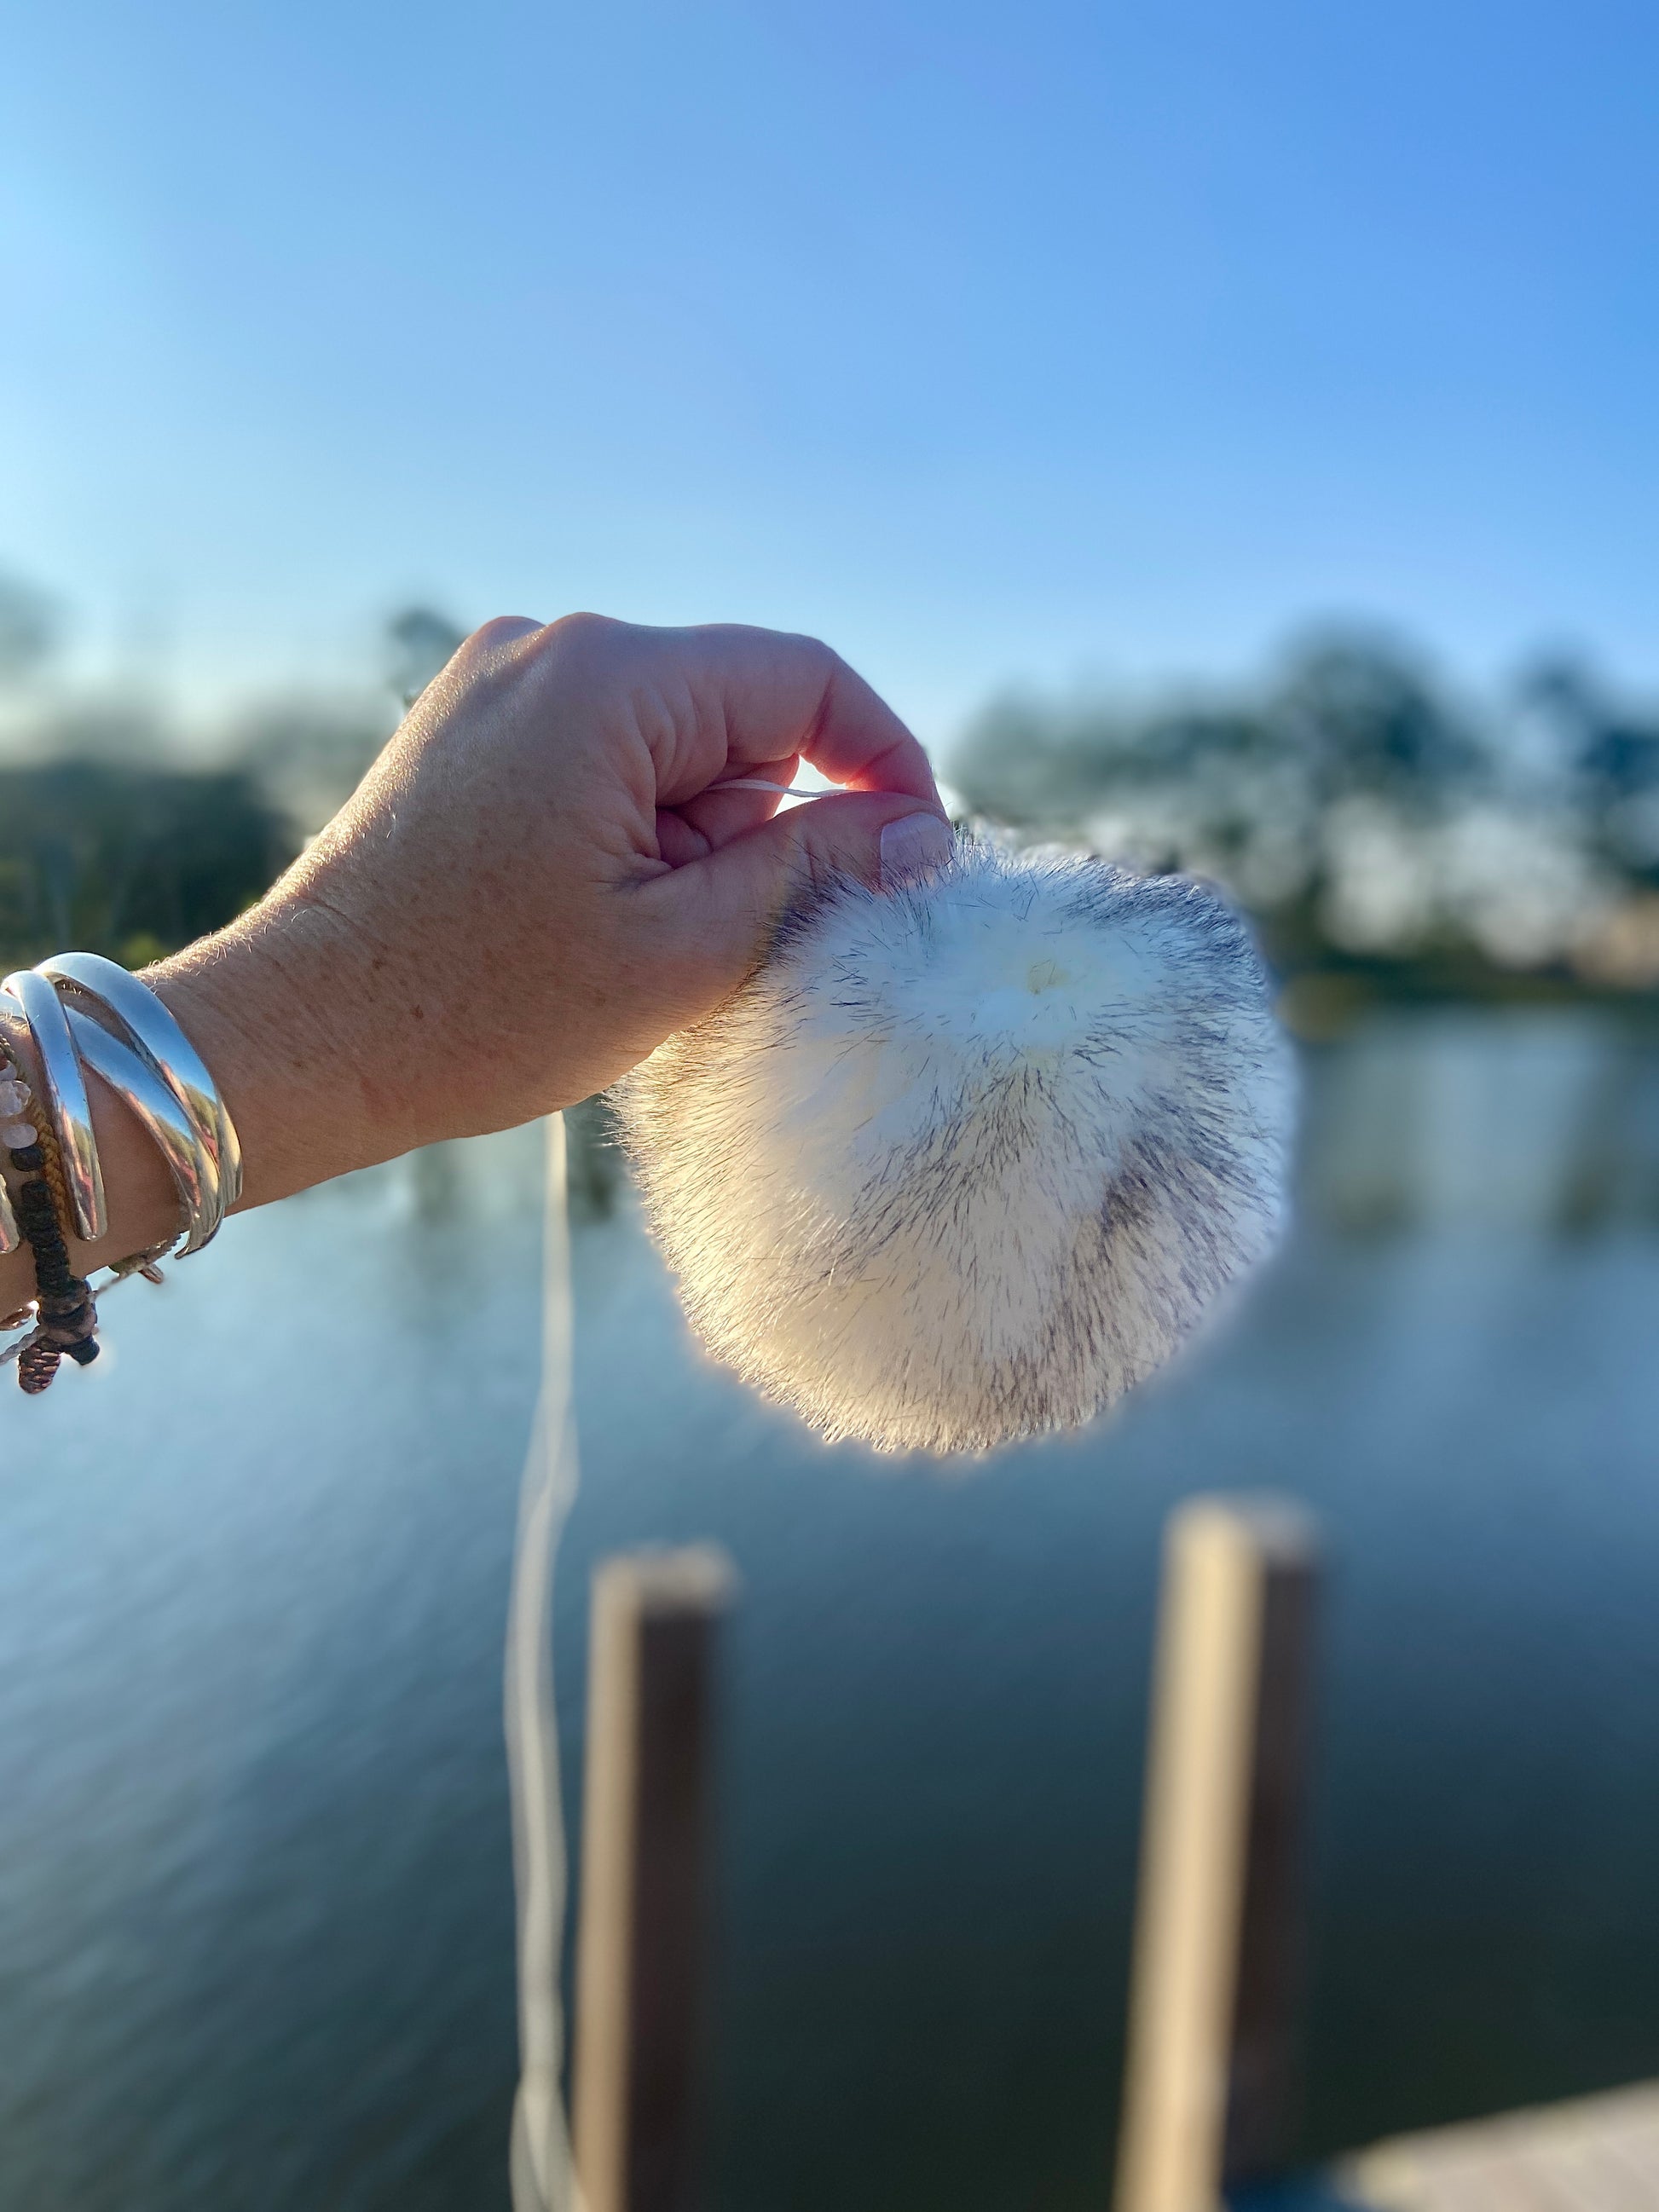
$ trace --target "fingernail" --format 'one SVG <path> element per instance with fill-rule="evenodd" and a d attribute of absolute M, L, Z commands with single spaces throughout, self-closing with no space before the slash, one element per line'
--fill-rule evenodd
<path fill-rule="evenodd" d="M 879 842 L 880 869 L 884 889 L 891 890 L 904 882 L 919 880 L 945 865 L 954 854 L 954 836 L 949 826 L 933 813 L 919 812 L 889 823 L 882 830 Z"/>

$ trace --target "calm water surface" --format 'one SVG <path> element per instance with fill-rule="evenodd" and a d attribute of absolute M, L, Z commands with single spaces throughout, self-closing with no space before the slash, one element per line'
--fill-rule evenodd
<path fill-rule="evenodd" d="M 732 2212 L 1068 2212 L 1103 2202 L 1115 2102 L 1158 1527 L 1173 1502 L 1200 1486 L 1288 1488 L 1318 1510 L 1331 1543 L 1307 2145 L 1316 2150 L 1395 2128 L 1659 2070 L 1659 1240 L 1656 1060 L 1580 1022 L 1375 1031 L 1316 1068 L 1304 1226 L 1235 1321 L 1109 1426 L 941 1477 L 818 1447 L 696 1358 L 654 1261 L 627 1216 L 580 1231 L 577 1254 L 584 1487 L 561 1563 L 559 1680 L 574 1780 L 586 1577 L 596 1554 L 641 1540 L 713 1535 L 732 1550 L 745 1583 L 730 1644 L 720 2033 L 714 2100 L 719 2204 Z M 111 1357 L 32 1408 L 6 1395 L 0 1492 L 0 2207 L 6 2212 L 407 2212 L 505 2206 L 504 2149 L 514 2065 L 510 1867 L 498 1670 L 517 1482 L 536 1381 L 538 1141 L 532 1132 L 404 1164 L 240 1222 L 160 1294 L 128 1289 L 110 1310 Z"/>

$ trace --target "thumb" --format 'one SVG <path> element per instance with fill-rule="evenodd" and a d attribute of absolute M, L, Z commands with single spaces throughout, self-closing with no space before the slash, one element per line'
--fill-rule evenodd
<path fill-rule="evenodd" d="M 668 930 L 696 932 L 702 955 L 727 969 L 735 982 L 763 956 L 775 922 L 787 908 L 838 879 L 851 878 L 875 890 L 888 890 L 933 872 L 951 858 L 955 837 L 942 811 L 903 794 L 841 793 L 824 797 L 785 812 L 707 855 L 656 879 L 648 888 L 663 900 L 662 923 Z"/>

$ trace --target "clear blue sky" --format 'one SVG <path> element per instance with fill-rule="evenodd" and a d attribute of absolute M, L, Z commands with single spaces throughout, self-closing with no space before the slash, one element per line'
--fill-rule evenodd
<path fill-rule="evenodd" d="M 451 6 L 3 1 L 0 29 L 0 558 L 78 600 L 94 641 L 141 614 L 165 627 L 178 677 L 192 690 L 343 666 L 400 594 L 429 594 L 465 617 L 590 605 L 647 620 L 737 618 L 815 629 L 843 647 L 933 738 L 1002 679 L 1245 666 L 1302 617 L 1353 611 L 1395 621 L 1477 675 L 1540 640 L 1577 639 L 1632 678 L 1659 678 L 1659 15 L 1650 1 L 1163 0 L 1156 6 L 925 0 Z"/>

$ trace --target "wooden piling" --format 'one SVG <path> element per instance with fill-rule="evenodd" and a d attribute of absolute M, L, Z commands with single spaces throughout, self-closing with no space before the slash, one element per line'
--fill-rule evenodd
<path fill-rule="evenodd" d="M 698 2203 L 695 2107 L 707 1961 L 707 1916 L 712 1872 L 713 1758 L 718 1626 L 735 1581 L 725 1555 L 709 1547 L 617 1557 L 599 1567 L 593 1582 L 574 2044 L 574 2156 L 584 2212 L 692 2212 Z"/>
<path fill-rule="evenodd" d="M 1217 1497 L 1192 1500 L 1173 1516 L 1168 1532 L 1155 1683 L 1115 2212 L 1216 2212 L 1227 2186 L 1275 2172 L 1286 2156 L 1294 2118 L 1296 2001 L 1302 1950 L 1303 1835 L 1317 1557 L 1310 1522 L 1282 1500 Z"/>

